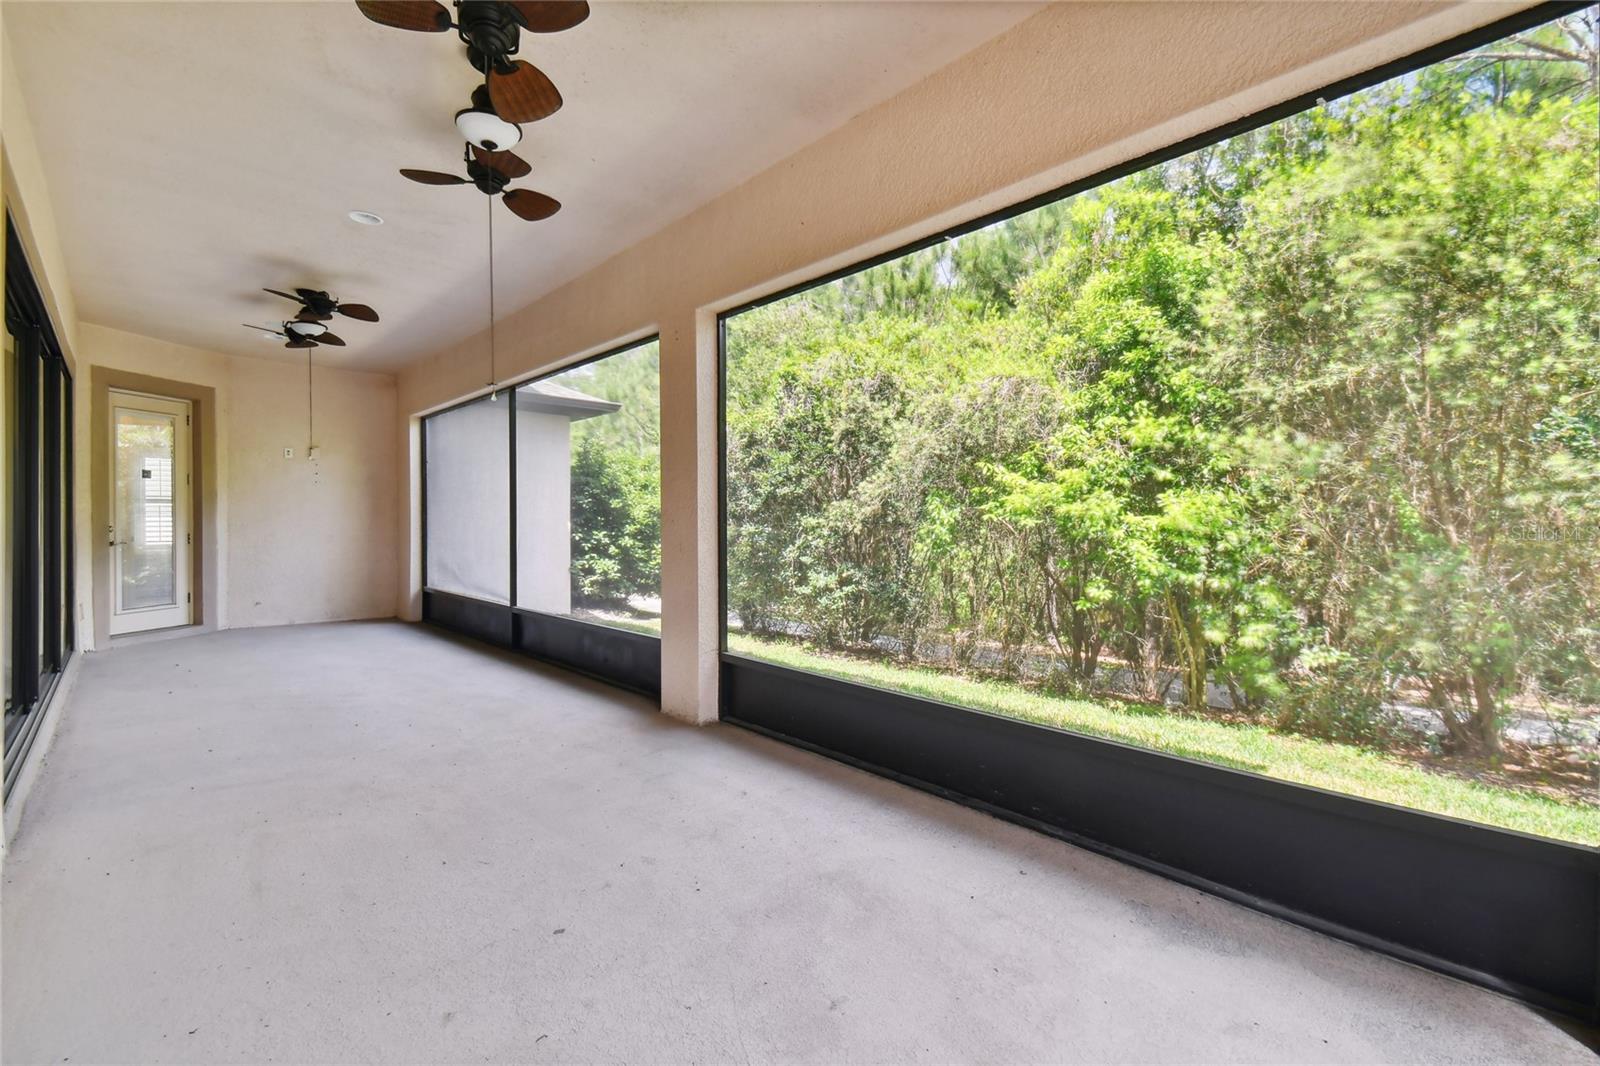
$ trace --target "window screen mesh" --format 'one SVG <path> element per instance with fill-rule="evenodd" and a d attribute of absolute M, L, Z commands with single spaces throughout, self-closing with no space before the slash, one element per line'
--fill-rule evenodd
<path fill-rule="evenodd" d="M 504 603 L 509 603 L 510 528 L 508 419 L 506 400 L 495 402 L 485 399 L 431 417 L 425 422 L 426 538 L 426 584 L 433 589 Z"/>

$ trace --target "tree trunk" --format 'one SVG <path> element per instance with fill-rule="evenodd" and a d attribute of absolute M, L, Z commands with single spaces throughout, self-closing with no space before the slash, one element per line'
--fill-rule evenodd
<path fill-rule="evenodd" d="M 1184 696 L 1186 709 L 1195 714 L 1203 714 L 1207 709 L 1207 666 L 1205 637 L 1200 623 L 1186 611 L 1178 596 L 1169 593 L 1168 602 L 1179 652 L 1185 690 Z"/>
<path fill-rule="evenodd" d="M 1470 721 L 1475 745 L 1487 756 L 1497 756 L 1500 750 L 1500 737 L 1495 679 L 1488 669 L 1481 668 L 1472 670 L 1472 691 L 1475 708 Z"/>

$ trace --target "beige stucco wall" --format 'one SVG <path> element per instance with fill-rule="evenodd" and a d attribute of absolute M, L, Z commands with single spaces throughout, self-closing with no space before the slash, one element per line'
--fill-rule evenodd
<path fill-rule="evenodd" d="M 1085 3 L 1056 4 L 591 271 L 499 322 L 499 364 L 507 378 L 542 370 L 659 329 L 662 349 L 663 709 L 688 721 L 708 721 L 716 715 L 717 575 L 715 312 L 1067 183 L 1500 18 L 1526 3 L 1311 2 L 1221 3 Z M 400 375 L 398 437 L 401 485 L 413 481 L 414 456 L 406 448 L 417 414 L 480 389 L 484 337 L 475 336 L 407 367 Z M 402 610 L 413 617 L 418 603 L 414 547 L 396 569 Z M 401 507 L 400 544 L 415 545 L 416 507 Z M 583 211 L 581 197 L 565 210 Z"/>
<path fill-rule="evenodd" d="M 77 315 L 64 256 L 57 236 L 55 209 L 38 154 L 32 123 L 11 56 L 12 46 L 0 20 L 0 151 L 5 159 L 0 191 L 4 209 L 15 218 L 20 236 L 52 318 L 69 365 L 75 365 Z"/>
<path fill-rule="evenodd" d="M 205 596 L 217 598 L 219 628 L 392 616 L 395 612 L 393 574 L 398 563 L 395 480 L 395 382 L 387 375 L 321 368 L 315 370 L 316 461 L 307 458 L 307 370 L 304 363 L 236 357 L 189 348 L 88 323 L 79 324 L 80 364 L 171 379 L 214 390 L 216 455 L 202 458 L 213 462 L 217 481 L 217 542 L 206 546 L 216 560 L 215 586 Z M 90 375 L 77 376 L 77 470 L 92 470 Z M 89 524 L 94 493 L 104 491 L 104 480 L 80 476 L 75 486 L 80 542 L 98 545 Z M 89 581 L 81 580 L 80 597 L 87 602 Z M 293 448 L 294 459 L 283 458 L 284 448 Z"/>

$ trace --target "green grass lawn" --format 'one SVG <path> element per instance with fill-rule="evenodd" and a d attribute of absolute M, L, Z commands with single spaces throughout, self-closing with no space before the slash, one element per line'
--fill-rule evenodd
<path fill-rule="evenodd" d="M 777 664 L 1109 739 L 1320 788 L 1537 835 L 1600 846 L 1600 807 L 1565 803 L 1552 798 L 1431 772 L 1359 747 L 1275 732 L 1261 725 L 1226 723 L 1169 713 L 1155 706 L 1052 697 L 1018 684 L 953 675 L 935 670 L 822 653 L 792 642 L 729 633 L 729 650 Z"/>
<path fill-rule="evenodd" d="M 661 628 L 659 618 L 625 616 L 618 613 L 585 613 L 579 612 L 574 615 L 577 619 L 611 627 L 659 637 Z"/>

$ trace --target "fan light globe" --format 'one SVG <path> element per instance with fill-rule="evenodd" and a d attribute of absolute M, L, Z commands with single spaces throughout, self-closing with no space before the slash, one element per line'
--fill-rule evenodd
<path fill-rule="evenodd" d="M 320 322 L 292 321 L 286 324 L 288 329 L 298 335 L 303 336 L 315 337 L 327 332 L 327 327 Z"/>
<path fill-rule="evenodd" d="M 521 127 L 502 119 L 491 111 L 474 108 L 470 108 L 457 113 L 455 123 L 459 132 L 466 141 L 487 151 L 502 151 L 510 149 L 520 142 L 522 135 Z"/>

